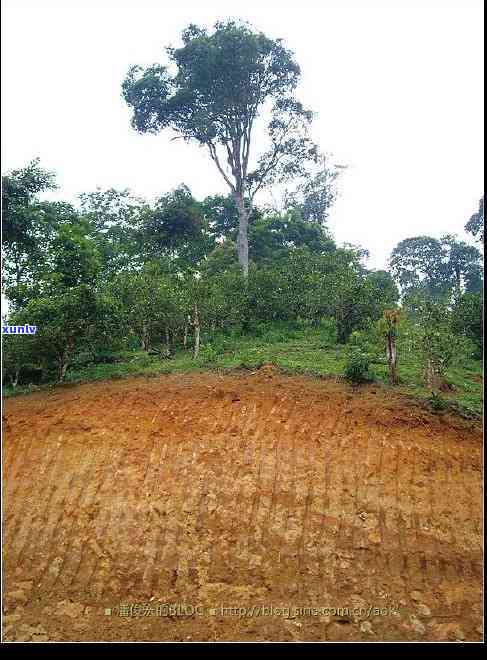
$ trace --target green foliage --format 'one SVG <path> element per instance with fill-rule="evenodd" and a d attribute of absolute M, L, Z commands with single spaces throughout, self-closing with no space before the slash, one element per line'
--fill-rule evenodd
<path fill-rule="evenodd" d="M 325 319 L 317 325 L 305 322 L 268 324 L 261 330 L 262 336 L 258 337 L 253 334 L 242 334 L 241 328 L 234 326 L 204 334 L 200 358 L 195 361 L 190 351 L 177 348 L 172 359 L 168 360 L 139 351 L 113 348 L 111 352 L 113 359 L 93 360 L 82 346 L 84 356 L 82 360 L 74 359 L 66 375 L 67 383 L 139 375 L 153 376 L 166 373 L 176 373 L 202 369 L 214 369 L 220 371 L 242 368 L 256 369 L 265 364 L 272 364 L 284 372 L 313 375 L 319 377 L 342 376 L 349 348 L 336 344 L 335 325 L 333 319 Z M 465 355 L 449 367 L 447 376 L 454 389 L 442 395 L 442 399 L 465 415 L 479 415 L 482 410 L 482 364 Z M 410 321 L 403 319 L 398 340 L 402 342 L 398 367 L 400 391 L 424 399 L 427 404 L 432 390 L 425 389 L 423 381 L 423 367 L 416 350 L 406 352 L 404 343 Z M 20 378 L 17 388 L 12 389 L 9 375 L 5 380 L 4 389 L 5 395 L 31 391 L 30 383 L 39 383 L 38 372 L 26 368 L 25 375 Z M 378 385 L 386 386 L 389 382 L 387 365 L 378 364 L 374 362 L 374 374 Z M 31 339 L 27 336 L 19 338 L 12 335 L 11 339 Z M 367 336 L 367 331 L 359 331 Z"/>
<path fill-rule="evenodd" d="M 465 230 L 473 235 L 476 240 L 482 244 L 484 240 L 484 217 L 485 195 L 483 195 L 479 202 L 479 207 L 477 212 L 472 215 L 468 221 L 465 226 Z"/>
<path fill-rule="evenodd" d="M 237 243 L 238 258 L 244 274 L 248 276 L 248 223 L 254 197 L 263 186 L 307 176 L 310 163 L 319 161 L 317 146 L 310 139 L 308 129 L 313 115 L 293 96 L 301 73 L 291 52 L 284 47 L 281 40 L 272 40 L 244 23 L 229 20 L 215 23 L 213 33 L 191 24 L 182 34 L 182 47 L 166 49 L 169 66 L 155 64 L 145 69 L 139 66 L 132 66 L 122 86 L 123 97 L 133 112 L 132 127 L 142 133 L 155 133 L 170 128 L 186 141 L 193 141 L 206 148 L 219 173 L 227 185 L 238 209 L 238 230 Z M 266 127 L 267 143 L 259 155 L 254 155 L 251 148 L 259 119 L 266 115 L 269 120 Z"/>
<path fill-rule="evenodd" d="M 432 300 L 428 297 L 418 297 L 417 302 L 417 314 L 416 323 L 412 326 L 410 336 L 414 350 L 418 351 L 424 370 L 424 376 L 426 384 L 433 389 L 438 389 L 442 387 L 448 369 L 453 363 L 456 357 L 464 353 L 461 349 L 459 338 L 453 333 L 450 310 L 446 303 Z"/>
<path fill-rule="evenodd" d="M 151 259 L 164 255 L 169 256 L 177 268 L 196 267 L 202 259 L 215 245 L 214 241 L 209 234 L 207 224 L 201 208 L 187 187 L 183 185 L 172 192 L 159 198 L 156 202 L 154 209 L 147 210 L 143 217 L 141 231 L 142 241 L 145 251 Z"/>
<path fill-rule="evenodd" d="M 250 228 L 249 237 L 249 248 L 252 259 L 257 263 L 271 262 L 279 259 L 286 258 L 294 249 L 306 248 L 311 252 L 317 254 L 324 254 L 335 251 L 336 247 L 334 242 L 326 231 L 318 224 L 304 220 L 298 212 L 291 210 L 285 214 L 273 216 L 262 216 L 254 221 Z"/>
<path fill-rule="evenodd" d="M 477 349 L 475 352 L 476 357 L 480 358 L 482 354 L 483 344 L 483 299 L 481 293 L 466 293 L 455 301 L 452 311 L 452 328 L 455 333 L 464 337 L 470 338 L 474 343 Z"/>
<path fill-rule="evenodd" d="M 15 388 L 19 383 L 31 381 L 34 374 L 37 381 L 42 380 L 43 371 L 38 362 L 35 349 L 35 337 L 31 335 L 6 335 L 2 340 L 2 354 L 3 372 L 6 382 Z"/>
<path fill-rule="evenodd" d="M 365 325 L 364 330 L 356 330 L 351 333 L 348 342 L 348 347 L 355 348 L 360 352 L 369 356 L 371 361 L 376 362 L 384 362 L 384 348 L 381 334 L 378 329 L 377 324 L 371 322 Z"/>
<path fill-rule="evenodd" d="M 448 402 L 440 396 L 435 392 L 433 392 L 427 400 L 431 408 L 435 412 L 440 412 L 445 411 L 448 407 Z"/>
<path fill-rule="evenodd" d="M 390 269 L 396 283 L 400 286 L 402 294 L 406 295 L 420 290 L 431 296 L 439 296 L 448 289 L 449 283 L 444 264 L 445 252 L 441 242 L 437 239 L 426 236 L 403 239 L 393 250 L 390 260 Z"/>
<path fill-rule="evenodd" d="M 78 286 L 82 284 L 94 284 L 96 278 L 101 266 L 101 259 L 95 241 L 87 235 L 89 226 L 81 220 L 79 222 L 60 225 L 54 237 L 50 248 L 52 259 L 52 274 L 44 276 L 61 286 L 70 287 Z"/>
<path fill-rule="evenodd" d="M 349 267 L 345 269 L 341 268 L 333 279 L 332 286 L 334 305 L 334 315 L 337 320 L 338 340 L 344 344 L 354 330 L 366 327 L 370 320 L 375 321 L 381 317 L 383 310 L 396 302 L 398 293 L 390 277 L 382 271 L 366 273 L 360 265 L 358 253 L 349 252 L 351 258 Z"/>
<path fill-rule="evenodd" d="M 356 347 L 352 347 L 348 353 L 344 371 L 345 378 L 355 384 L 361 384 L 372 381 L 374 378 L 370 371 L 370 356 L 366 353 Z"/>
<path fill-rule="evenodd" d="M 55 296 L 47 298 L 38 298 L 29 302 L 22 311 L 9 317 L 9 323 L 13 325 L 29 323 L 38 327 L 34 336 L 14 336 L 5 338 L 6 349 L 7 353 L 14 354 L 16 359 L 21 355 L 23 360 L 22 367 L 32 364 L 39 366 L 45 372 L 55 372 L 58 380 L 63 380 L 68 366 L 72 360 L 76 348 L 88 335 L 90 329 L 98 317 L 97 299 L 90 287 L 85 285 L 67 289 L 60 289 Z"/>
<path fill-rule="evenodd" d="M 120 273 L 113 281 L 108 283 L 106 294 L 113 303 L 116 315 L 119 321 L 120 331 L 126 336 L 131 334 L 136 337 L 142 350 L 148 351 L 152 345 L 162 337 L 166 330 L 184 323 L 184 310 L 176 280 L 161 271 L 157 263 L 146 264 L 144 269 L 136 272 Z"/>
<path fill-rule="evenodd" d="M 460 241 L 454 235 L 445 235 L 440 240 L 426 236 L 420 236 L 403 240 L 393 250 L 390 260 L 390 269 L 396 283 L 400 286 L 403 297 L 407 298 L 415 295 L 428 296 L 437 300 L 450 296 L 455 292 L 456 296 L 463 291 L 472 292 L 481 291 L 482 284 L 481 254 L 476 248 Z"/>
<path fill-rule="evenodd" d="M 233 196 L 214 195 L 205 198 L 199 205 L 202 213 L 207 222 L 207 230 L 210 236 L 215 240 L 221 240 L 226 239 L 235 242 L 238 234 L 239 220 L 239 212 Z M 249 225 L 252 226 L 256 220 L 262 216 L 261 212 L 256 206 L 251 206 L 247 199 L 245 203 L 249 216 Z"/>
<path fill-rule="evenodd" d="M 482 268 L 482 256 L 478 249 L 462 241 L 459 241 L 455 235 L 446 235 L 441 238 L 447 261 L 446 264 L 446 271 L 450 281 L 450 287 L 458 297 L 463 290 L 468 293 L 479 292 L 482 290 L 483 277 Z"/>
<path fill-rule="evenodd" d="M 135 196 L 128 190 L 118 191 L 112 188 L 107 190 L 98 189 L 94 192 L 80 194 L 80 213 L 89 224 L 91 228 L 90 234 L 96 242 L 98 251 L 101 256 L 101 262 L 102 270 L 99 274 L 104 278 L 109 277 L 120 271 L 138 267 L 144 259 L 144 254 L 141 232 L 142 219 L 149 208 L 147 202 Z"/>
<path fill-rule="evenodd" d="M 38 158 L 29 163 L 22 169 L 14 170 L 2 177 L 2 203 L 3 239 L 7 245 L 17 244 L 20 251 L 22 245 L 26 248 L 33 247 L 32 243 L 31 232 L 35 218 L 35 209 L 31 208 L 35 205 L 38 194 L 56 187 L 54 174 L 40 167 Z"/>
<path fill-rule="evenodd" d="M 217 23 L 212 33 L 191 24 L 182 34 L 183 47 L 167 49 L 167 54 L 175 75 L 166 66 L 154 65 L 146 69 L 136 66 L 131 68 L 122 86 L 123 96 L 133 111 L 132 125 L 137 131 L 155 133 L 169 127 L 188 140 L 193 140 L 208 147 L 211 156 L 221 166 L 216 152 L 217 146 L 228 147 L 232 168 L 229 177 L 234 177 L 236 185 L 253 184 L 257 186 L 275 169 L 270 160 L 281 161 L 280 173 L 292 175 L 297 173 L 296 157 L 302 156 L 313 147 L 306 138 L 297 132 L 301 124 L 309 122 L 311 116 L 291 96 L 298 83 L 300 72 L 291 52 L 285 49 L 280 40 L 274 41 L 255 31 L 245 24 L 228 21 Z M 273 147 L 262 158 L 256 170 L 248 172 L 251 130 L 262 106 L 274 101 L 274 110 L 268 129 Z M 276 160 L 276 148 L 280 158 Z"/>
<path fill-rule="evenodd" d="M 4 266 L 3 279 L 6 289 L 16 286 L 32 284 L 33 275 L 44 263 L 48 242 L 53 230 L 52 212 L 56 205 L 43 203 L 38 200 L 39 193 L 55 188 L 54 175 L 40 167 L 38 160 L 34 160 L 24 168 L 10 172 L 2 177 L 2 251 Z"/>

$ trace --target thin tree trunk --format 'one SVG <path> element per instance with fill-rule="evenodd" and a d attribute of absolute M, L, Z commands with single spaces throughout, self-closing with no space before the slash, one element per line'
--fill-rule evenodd
<path fill-rule="evenodd" d="M 432 360 L 428 358 L 426 369 L 425 378 L 426 384 L 430 389 L 435 390 L 440 390 L 443 383 L 443 380 L 438 372 L 436 366 Z"/>
<path fill-rule="evenodd" d="M 187 348 L 188 334 L 188 325 L 190 322 L 190 318 L 188 315 L 188 321 L 185 325 L 184 327 L 183 344 L 183 348 L 185 349 Z"/>
<path fill-rule="evenodd" d="M 68 361 L 67 360 L 63 360 L 61 363 L 60 367 L 59 382 L 63 382 L 65 377 L 68 365 Z"/>
<path fill-rule="evenodd" d="M 18 383 L 20 371 L 20 369 L 16 369 L 15 371 L 15 375 L 12 377 L 11 375 L 11 383 L 13 388 L 16 388 Z"/>
<path fill-rule="evenodd" d="M 237 248 L 239 263 L 242 269 L 244 277 L 248 278 L 249 261 L 248 240 L 248 225 L 249 219 L 248 212 L 245 206 L 243 195 L 239 192 L 235 192 L 234 197 L 238 211 L 239 217 L 239 228 L 237 242 Z"/>
<path fill-rule="evenodd" d="M 64 380 L 74 347 L 74 338 L 69 338 L 66 346 L 60 356 L 58 365 L 59 369 L 59 383 L 64 382 Z"/>
<path fill-rule="evenodd" d="M 387 356 L 389 367 L 390 380 L 393 385 L 397 384 L 397 355 L 394 332 L 390 329 L 387 335 Z"/>
<path fill-rule="evenodd" d="M 194 305 L 193 322 L 194 338 L 193 356 L 195 360 L 199 355 L 200 341 L 200 325 L 199 321 L 198 308 L 196 302 Z"/>
<path fill-rule="evenodd" d="M 144 323 L 142 327 L 141 346 L 141 350 L 148 352 L 150 347 L 150 343 L 148 329 L 146 324 Z"/>

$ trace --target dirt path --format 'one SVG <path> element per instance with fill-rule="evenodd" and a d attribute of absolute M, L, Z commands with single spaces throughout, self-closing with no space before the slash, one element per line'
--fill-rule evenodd
<path fill-rule="evenodd" d="M 353 390 L 332 382 L 280 376 L 265 368 L 239 376 L 197 375 L 125 380 L 71 387 L 7 400 L 4 407 L 3 484 L 4 640 L 92 640 L 481 640 L 482 527 L 481 432 L 458 418 L 434 416 L 376 387 Z"/>

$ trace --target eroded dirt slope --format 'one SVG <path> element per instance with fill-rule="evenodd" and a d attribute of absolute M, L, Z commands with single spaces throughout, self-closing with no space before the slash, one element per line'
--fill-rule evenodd
<path fill-rule="evenodd" d="M 480 640 L 482 571 L 481 432 L 459 418 L 434 416 L 376 387 L 353 390 L 334 382 L 281 376 L 265 368 L 255 373 L 222 377 L 211 374 L 116 381 L 72 387 L 6 400 L 4 408 L 3 472 L 4 640 L 282 640 Z M 292 612 L 297 606 L 318 609 Z"/>

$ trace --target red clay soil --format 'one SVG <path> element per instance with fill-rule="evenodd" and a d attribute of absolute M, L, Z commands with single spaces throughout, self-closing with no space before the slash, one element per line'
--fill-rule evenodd
<path fill-rule="evenodd" d="M 177 641 L 474 640 L 482 640 L 482 454 L 480 429 L 459 418 L 432 414 L 385 389 L 369 386 L 356 390 L 337 382 L 282 376 L 265 367 L 255 373 L 221 376 L 215 374 L 175 375 L 151 379 L 139 378 L 67 387 L 6 400 L 4 407 L 3 471 L 3 543 L 4 591 L 3 641 L 158 641 Z"/>

